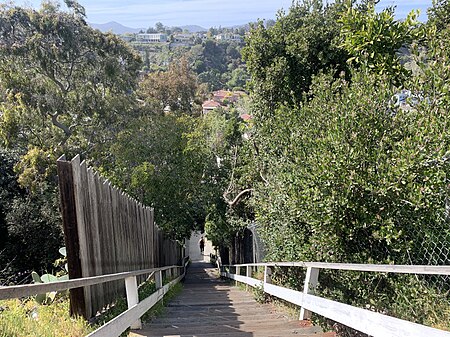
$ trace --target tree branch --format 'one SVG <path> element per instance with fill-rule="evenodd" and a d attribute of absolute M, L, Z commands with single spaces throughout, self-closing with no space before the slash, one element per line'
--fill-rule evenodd
<path fill-rule="evenodd" d="M 264 177 L 262 171 L 259 171 L 259 174 L 261 178 L 265 184 L 265 185 L 269 185 L 269 181 Z"/>
<path fill-rule="evenodd" d="M 65 125 L 58 121 L 58 118 L 60 114 L 57 112 L 58 113 L 51 114 L 49 113 L 50 117 L 51 115 L 52 124 L 57 127 L 61 129 L 65 134 L 68 139 L 72 134 L 72 131 Z"/>
<path fill-rule="evenodd" d="M 231 201 L 227 198 L 227 193 L 224 193 L 223 196 L 224 199 L 230 207 L 232 207 L 240 201 L 240 200 L 245 194 L 250 193 L 253 191 L 253 188 L 249 188 L 242 191 Z"/>

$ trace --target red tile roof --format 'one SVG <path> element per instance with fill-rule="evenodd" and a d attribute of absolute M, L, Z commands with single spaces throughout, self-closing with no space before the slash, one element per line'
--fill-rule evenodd
<path fill-rule="evenodd" d="M 217 102 L 212 100 L 207 100 L 209 101 L 205 101 L 202 105 L 203 108 L 216 108 L 221 106 L 221 104 Z"/>
<path fill-rule="evenodd" d="M 245 121 L 247 121 L 253 119 L 253 116 L 248 114 L 244 114 L 240 115 L 240 118 Z"/>

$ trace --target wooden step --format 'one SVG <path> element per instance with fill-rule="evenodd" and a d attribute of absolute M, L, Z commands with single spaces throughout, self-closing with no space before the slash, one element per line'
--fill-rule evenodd
<path fill-rule="evenodd" d="M 137 332 L 139 336 L 155 337 L 160 336 L 176 336 L 180 335 L 185 336 L 196 336 L 199 334 L 206 335 L 235 335 L 242 332 L 242 336 L 254 336 L 257 334 L 266 336 L 270 335 L 285 336 L 289 336 L 293 335 L 300 336 L 312 336 L 319 337 L 322 330 L 316 327 L 302 327 L 294 325 L 290 325 L 286 323 L 282 324 L 266 324 L 262 325 L 254 323 L 254 325 L 244 324 L 239 325 L 225 324 L 210 326 L 185 326 L 161 327 L 145 327 L 145 333 L 144 330 Z"/>

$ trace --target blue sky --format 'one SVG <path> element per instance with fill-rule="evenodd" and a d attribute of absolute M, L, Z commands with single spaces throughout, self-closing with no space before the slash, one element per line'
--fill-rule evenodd
<path fill-rule="evenodd" d="M 268 19 L 275 18 L 277 10 L 282 8 L 288 9 L 293 1 L 289 0 L 146 0 L 78 0 L 85 7 L 89 21 L 95 23 L 103 23 L 111 21 L 116 21 L 124 25 L 135 28 L 146 28 L 154 25 L 158 21 L 168 26 L 177 26 L 191 24 L 199 25 L 207 28 L 213 26 L 229 26 L 247 23 L 262 18 Z M 421 9 L 421 21 L 426 21 L 426 10 L 431 4 L 432 0 L 381 0 L 377 7 L 381 8 L 392 5 L 397 5 L 397 16 L 402 19 L 411 9 Z M 40 0 L 15 1 L 20 4 L 39 6 Z"/>

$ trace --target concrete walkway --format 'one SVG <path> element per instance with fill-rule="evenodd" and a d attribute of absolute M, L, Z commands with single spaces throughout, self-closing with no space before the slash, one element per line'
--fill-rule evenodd
<path fill-rule="evenodd" d="M 212 245 L 211 241 L 207 240 L 206 235 L 199 232 L 193 232 L 189 240 L 189 245 L 188 254 L 192 262 L 199 262 L 201 261 L 206 262 L 210 262 L 210 254 L 215 252 Z M 202 237 L 205 243 L 204 252 L 203 254 L 200 253 L 199 242 Z"/>
<path fill-rule="evenodd" d="M 190 267 L 184 283 L 184 288 L 181 294 L 169 303 L 163 317 L 156 318 L 152 322 L 145 324 L 142 330 L 135 331 L 129 336 L 202 337 L 234 336 L 241 337 L 259 336 L 257 337 L 282 336 L 324 337 L 330 335 L 322 333 L 320 328 L 314 327 L 297 320 L 290 319 L 284 314 L 278 311 L 270 304 L 258 304 L 250 293 L 230 285 L 228 281 L 220 280 L 216 269 L 211 268 L 210 264 L 203 262 L 195 262 Z"/>

